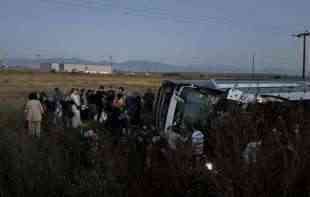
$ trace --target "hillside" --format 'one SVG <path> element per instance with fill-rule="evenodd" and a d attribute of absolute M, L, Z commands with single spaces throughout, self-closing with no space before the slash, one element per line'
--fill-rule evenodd
<path fill-rule="evenodd" d="M 145 60 L 131 60 L 123 62 L 113 62 L 113 69 L 118 71 L 139 72 L 196 72 L 219 73 L 250 73 L 251 71 L 250 66 L 246 65 L 225 65 L 221 64 L 213 65 L 176 65 L 164 63 Z M 45 62 L 61 63 L 80 64 L 105 64 L 109 62 L 103 61 L 96 62 L 78 58 L 56 58 L 38 59 L 16 58 L 4 59 L 4 64 L 10 66 L 22 66 L 35 69 L 35 68 L 39 68 L 40 63 Z M 296 67 L 284 66 L 256 65 L 256 73 L 276 74 L 280 74 L 297 75 Z"/>

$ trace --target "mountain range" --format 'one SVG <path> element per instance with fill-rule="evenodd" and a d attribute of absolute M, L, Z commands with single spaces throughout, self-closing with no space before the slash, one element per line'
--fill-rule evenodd
<path fill-rule="evenodd" d="M 120 71 L 139 72 L 184 72 L 186 71 L 188 67 L 168 64 L 166 64 L 158 62 L 147 61 L 141 60 L 130 60 L 132 61 L 120 62 L 118 63 L 114 62 L 113 65 L 113 69 L 116 70 Z M 4 59 L 3 63 L 6 65 L 11 66 L 21 66 L 36 69 L 34 68 L 39 68 L 40 63 L 57 63 L 78 64 L 106 64 L 110 62 L 104 61 L 98 61 L 100 62 L 86 60 L 78 58 L 57 58 L 39 59 L 17 58 L 7 58 L 9 59 Z"/>
<path fill-rule="evenodd" d="M 113 62 L 113 69 L 118 71 L 139 72 L 197 72 L 220 73 L 250 73 L 250 66 L 238 65 L 196 65 L 192 66 L 178 65 L 169 64 L 158 62 L 143 60 L 131 60 L 123 62 Z M 3 60 L 3 64 L 10 66 L 19 66 L 31 68 L 35 69 L 39 67 L 40 63 L 53 63 L 88 64 L 107 64 L 107 61 L 98 61 L 100 62 L 86 60 L 78 58 L 44 58 L 39 59 L 19 58 L 8 58 Z M 262 73 L 288 74 L 292 75 L 296 75 L 296 70 L 288 67 L 277 66 L 279 67 L 269 66 L 257 66 L 257 72 Z M 282 69 L 275 69 L 280 68 Z"/>

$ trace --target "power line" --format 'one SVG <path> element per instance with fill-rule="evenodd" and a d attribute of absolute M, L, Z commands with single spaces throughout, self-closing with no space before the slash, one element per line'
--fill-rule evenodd
<path fill-rule="evenodd" d="M 211 24 L 223 25 L 236 28 L 236 25 L 232 25 L 232 21 L 230 21 L 225 20 L 219 21 L 215 18 L 207 17 L 200 17 L 199 20 L 193 18 L 187 17 L 182 16 L 182 17 L 177 16 L 177 17 L 169 15 L 169 13 L 167 12 L 152 12 L 151 13 L 149 9 L 142 9 L 123 7 L 119 7 L 120 13 L 125 15 L 141 17 L 148 18 L 152 18 L 161 20 L 166 21 L 174 21 L 178 23 L 189 24 Z M 82 1 L 82 0 L 71 2 L 73 1 L 47 0 L 39 0 L 39 1 L 48 3 L 52 3 L 62 5 L 69 7 L 85 8 L 90 9 L 96 9 L 102 11 L 102 9 L 113 8 L 113 4 L 101 3 L 90 3 L 88 3 L 92 1 Z M 280 34 L 288 36 L 288 32 L 286 35 L 282 30 L 276 31 L 275 28 L 276 30 L 275 26 L 273 31 L 268 31 L 269 34 L 275 35 L 279 36 Z M 245 25 L 241 28 L 237 28 L 240 30 L 244 30 L 245 27 L 249 29 L 252 27 Z"/>
<path fill-rule="evenodd" d="M 38 0 L 42 3 L 46 3 L 50 5 L 59 5 L 63 7 L 70 8 L 79 8 L 91 10 L 98 10 L 102 11 L 104 7 L 101 7 L 96 5 L 90 4 L 86 4 L 82 2 L 78 1 L 73 1 L 75 2 L 70 1 L 54 0 Z M 112 4 L 109 4 L 105 5 L 105 8 L 111 8 L 113 7 Z"/>
<path fill-rule="evenodd" d="M 252 56 L 252 60 L 251 58 L 252 64 L 251 71 L 252 75 L 252 79 L 256 78 L 255 77 L 255 52 Z"/>
<path fill-rule="evenodd" d="M 155 16 L 165 16 L 168 18 L 166 19 L 172 18 L 176 19 L 181 19 L 182 17 L 178 16 L 173 17 L 168 9 L 157 8 L 148 6 L 143 8 L 144 9 L 123 7 L 122 9 L 123 9 L 129 12 L 133 12 L 140 13 L 140 14 L 134 16 L 146 16 L 142 14 L 152 14 Z M 184 17 L 182 18 L 185 19 L 189 19 L 191 20 L 186 22 L 194 22 L 198 21 L 201 23 L 205 23 L 227 25 L 234 25 L 231 23 L 235 22 L 228 17 L 220 17 L 222 20 L 219 22 L 218 18 L 214 17 L 207 16 L 198 16 L 195 18 Z M 269 25 L 270 28 L 269 31 L 270 34 L 277 35 L 281 34 L 286 36 L 290 33 L 289 32 L 285 33 L 283 31 L 281 28 L 283 26 L 276 25 L 278 26 L 273 25 L 271 26 Z M 250 25 L 248 24 L 243 24 L 243 28 L 246 27 L 250 29 L 252 29 L 252 27 L 247 25 Z M 100 1 L 91 1 L 93 2 L 97 2 L 99 6 L 100 5 L 104 5 L 100 3 L 102 2 Z M 80 2 L 86 2 L 84 1 L 90 2 L 86 0 L 77 0 Z M 259 28 L 257 29 L 262 29 L 260 28 Z"/>
<path fill-rule="evenodd" d="M 158 8 L 154 7 L 146 6 L 142 8 L 143 9 L 139 8 L 123 7 L 121 8 L 127 11 L 130 11 L 143 13 L 150 14 L 158 15 L 171 16 L 171 11 L 167 9 Z M 216 21 L 219 19 L 215 17 L 205 16 L 197 16 L 196 19 L 198 19 L 202 21 Z M 223 17 L 221 21 L 226 23 L 233 22 L 232 20 L 226 17 L 224 19 Z M 100 3 L 102 2 L 100 1 L 93 1 L 91 2 L 95 2 L 99 3 L 96 5 L 105 5 Z M 84 0 L 79 0 L 79 2 L 88 2 L 90 1 Z M 179 16 L 174 16 L 179 18 L 181 17 Z"/>
<path fill-rule="evenodd" d="M 204 18 L 204 20 L 197 20 L 193 18 L 187 17 L 172 17 L 171 15 L 159 13 L 153 12 L 155 13 L 150 13 L 148 10 L 132 8 L 125 7 L 121 7 L 117 9 L 119 9 L 121 14 L 133 16 L 146 17 L 150 18 L 150 17 L 163 20 L 169 20 L 174 21 L 180 23 L 189 23 L 193 24 L 194 23 L 202 23 L 207 24 L 205 23 L 214 24 L 219 24 L 213 19 L 208 18 Z M 73 3 L 72 1 L 68 1 L 54 0 L 53 1 L 49 0 L 38 0 L 42 2 L 51 4 L 51 3 L 60 5 L 68 7 L 84 8 L 92 10 L 92 9 L 96 9 L 102 11 L 103 9 L 105 10 L 113 8 L 112 4 L 104 4 L 97 5 L 93 4 L 89 4 L 82 1 L 76 1 Z"/>
<path fill-rule="evenodd" d="M 170 10 L 156 7 L 148 6 L 144 6 L 143 4 L 143 8 L 124 8 L 132 11 L 141 12 L 152 14 L 163 15 L 167 16 L 171 16 L 171 12 Z M 197 21 L 197 19 L 201 21 L 214 21 L 218 22 L 220 17 L 222 23 L 229 24 L 236 22 L 230 18 L 232 17 L 223 16 L 219 17 L 205 16 L 196 16 L 195 18 Z M 282 32 L 281 27 L 283 27 L 284 26 L 276 25 L 269 26 L 270 28 L 272 32 L 276 32 L 278 33 Z M 96 1 L 97 5 L 105 5 L 99 0 L 95 0 L 91 2 L 95 3 Z M 83 2 L 90 2 L 89 0 L 78 0 L 76 1 Z M 177 16 L 175 17 L 180 17 L 178 16 Z"/>
<path fill-rule="evenodd" d="M 153 18 L 158 20 L 167 21 L 173 21 L 184 24 L 188 23 L 189 24 L 197 23 L 198 24 L 215 24 L 226 25 L 230 27 L 234 24 L 227 22 L 219 21 L 213 18 L 213 20 L 204 20 L 201 16 L 198 20 L 188 17 L 178 17 L 172 16 L 166 11 L 162 11 L 158 12 L 154 11 L 149 11 L 154 9 L 153 8 L 149 9 L 128 8 L 120 6 L 116 8 L 120 11 L 120 14 L 131 16 L 134 16 L 148 18 Z M 85 8 L 91 10 L 95 10 L 95 9 L 100 11 L 105 10 L 109 10 L 116 7 L 110 3 L 95 3 L 95 1 L 76 0 L 74 3 L 72 1 L 50 0 L 39 0 L 42 2 L 46 2 L 50 4 L 56 4 L 72 8 L 72 7 L 81 8 Z M 277 36 L 282 35 L 289 35 L 279 29 L 280 26 L 276 27 L 272 27 L 272 31 L 268 31 L 268 34 Z M 288 63 L 285 59 L 281 64 L 285 64 L 289 65 L 292 63 Z M 249 28 L 249 26 L 244 26 L 241 28 Z M 154 10 L 158 10 L 155 7 Z"/>

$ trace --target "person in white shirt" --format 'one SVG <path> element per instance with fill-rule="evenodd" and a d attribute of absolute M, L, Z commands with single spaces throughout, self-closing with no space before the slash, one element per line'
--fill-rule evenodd
<path fill-rule="evenodd" d="M 72 102 L 71 100 L 71 108 L 73 115 L 73 117 L 71 119 L 72 123 L 71 124 L 73 128 L 77 128 L 81 126 L 82 123 L 81 118 L 80 111 L 78 107 L 73 100 Z"/>
<path fill-rule="evenodd" d="M 75 104 L 79 109 L 81 105 L 81 99 L 79 94 L 77 90 L 76 89 L 72 89 L 70 97 L 71 99 Z"/>
<path fill-rule="evenodd" d="M 201 163 L 202 160 L 204 155 L 204 142 L 205 138 L 204 134 L 200 131 L 198 130 L 194 130 L 191 137 L 192 142 L 192 146 L 193 162 L 193 166 L 196 167 L 197 167 L 199 163 Z"/>
<path fill-rule="evenodd" d="M 257 141 L 253 141 L 248 143 L 242 154 L 242 156 L 244 160 L 247 164 L 252 163 L 256 163 L 257 159 L 257 152 L 261 146 L 262 142 L 261 140 Z"/>
<path fill-rule="evenodd" d="M 42 106 L 39 100 L 37 99 L 36 94 L 33 93 L 29 95 L 29 100 L 26 105 L 25 110 L 26 119 L 28 123 L 28 128 L 30 135 L 38 137 L 40 137 L 41 133 L 41 124 L 42 118 L 44 111 Z"/>

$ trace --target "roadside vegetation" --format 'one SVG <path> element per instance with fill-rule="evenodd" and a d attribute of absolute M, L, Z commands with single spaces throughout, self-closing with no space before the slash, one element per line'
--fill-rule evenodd
<path fill-rule="evenodd" d="M 199 168 L 193 168 L 191 155 L 190 144 L 179 145 L 179 151 L 174 152 L 168 149 L 165 140 L 149 146 L 151 142 L 149 138 L 141 145 L 134 136 L 127 139 L 120 139 L 116 145 L 110 132 L 97 125 L 94 126 L 99 136 L 98 149 L 93 153 L 81 138 L 79 130 L 67 130 L 44 124 L 42 138 L 38 139 L 28 136 L 24 128 L 23 111 L 23 105 L 28 91 L 59 87 L 94 87 L 111 84 L 117 86 L 125 83 L 132 89 L 138 88 L 142 91 L 144 87 L 156 88 L 161 78 L 146 79 L 137 77 L 133 78 L 126 76 L 96 76 L 76 75 L 30 74 L 10 73 L 1 76 L 0 80 L 4 81 L 8 80 L 7 87 L 1 82 L 0 126 L 0 196 L 67 196 L 105 196 L 110 197 L 125 196 L 146 197 L 213 196 L 234 197 L 245 196 L 310 196 L 310 174 L 308 169 L 310 165 L 310 107 L 303 103 L 272 105 L 248 106 L 247 111 L 240 108 L 230 108 L 227 112 L 211 122 L 210 127 L 206 129 L 208 159 L 214 164 L 214 170 L 210 171 L 203 166 Z M 259 141 L 263 143 L 257 151 L 256 162 L 246 163 L 242 156 L 244 150 L 248 142 Z"/>

